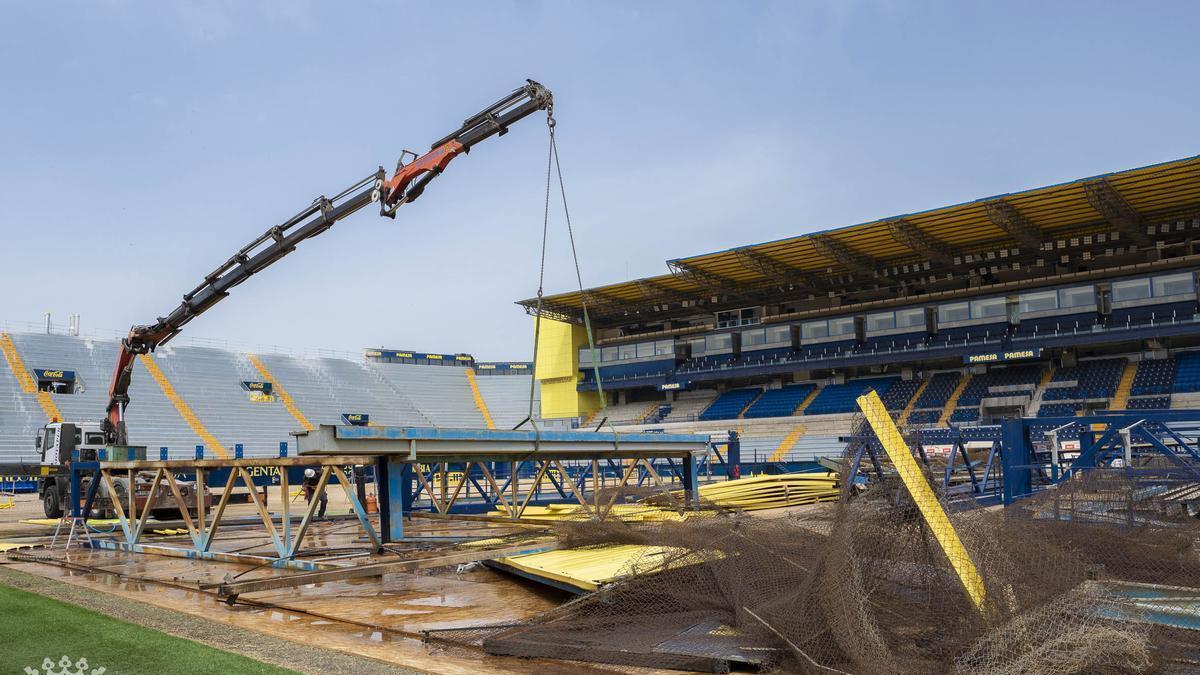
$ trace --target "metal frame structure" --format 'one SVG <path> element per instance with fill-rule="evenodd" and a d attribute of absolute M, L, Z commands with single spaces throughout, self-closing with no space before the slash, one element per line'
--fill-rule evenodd
<path fill-rule="evenodd" d="M 997 501 L 1001 494 L 1003 473 L 1001 464 L 1003 449 L 1000 427 L 987 426 L 982 427 L 918 430 L 911 444 L 924 468 L 930 472 L 941 471 L 940 489 L 945 493 L 968 495 L 981 502 Z M 885 475 L 881 460 L 883 449 L 875 434 L 847 436 L 840 439 L 849 443 L 850 464 L 847 468 L 847 485 L 853 484 L 860 474 L 874 473 L 878 479 Z M 930 460 L 930 447 L 950 445 L 944 469 L 936 469 Z M 967 446 L 972 443 L 989 443 L 982 468 L 971 456 L 972 449 Z M 863 460 L 869 460 L 871 466 L 864 471 Z"/>
<path fill-rule="evenodd" d="M 1200 482 L 1200 410 L 1138 410 L 1134 411 L 1107 411 L 1083 417 L 1024 418 L 1004 421 L 1002 427 L 1004 488 L 1003 493 L 1005 504 L 1048 488 L 1081 472 L 1097 469 L 1113 470 L 1156 486 Z M 1078 434 L 1079 448 L 1077 453 L 1064 451 L 1061 442 L 1064 436 Z M 1050 427 L 1041 442 L 1035 441 L 1037 430 L 1032 427 Z M 1166 459 L 1165 466 L 1148 466 L 1149 459 Z"/>
<path fill-rule="evenodd" d="M 347 470 L 363 464 L 365 458 L 332 456 L 303 458 L 282 456 L 269 458 L 204 459 L 109 461 L 79 461 L 77 457 L 71 464 L 71 521 L 80 523 L 92 512 L 99 486 L 103 484 L 107 495 L 116 495 L 115 478 L 128 480 L 127 500 L 110 498 L 124 540 L 92 538 L 90 546 L 98 548 L 230 562 L 245 562 L 312 571 L 331 566 L 297 559 L 322 496 L 332 480 L 341 485 L 357 519 L 375 549 L 381 548 L 383 543 L 350 481 Z M 239 482 L 247 489 L 276 555 L 272 557 L 214 551 L 212 545 L 220 527 L 226 519 L 226 509 Z M 258 492 L 251 470 L 278 468 L 281 492 L 287 495 L 289 483 L 287 468 L 300 466 L 318 468 L 320 473 L 313 495 L 298 524 L 293 525 L 293 516 L 289 499 L 282 499 L 281 515 L 277 518 L 269 512 L 265 499 Z M 191 540 L 191 547 L 141 544 L 159 490 L 168 490 Z M 194 476 L 196 486 L 206 485 L 211 473 L 227 473 L 218 503 L 211 507 L 207 490 L 195 489 L 194 502 L 185 499 L 180 492 L 177 476 L 185 473 Z M 135 476 L 141 472 L 154 472 L 144 507 L 136 509 Z M 90 479 L 86 493 L 81 488 L 84 477 Z"/>
<path fill-rule="evenodd" d="M 510 520 L 519 520 L 543 489 L 556 491 L 564 499 L 575 500 L 588 515 L 599 518 L 611 511 L 621 490 L 636 476 L 638 483 L 649 480 L 664 493 L 672 492 L 656 465 L 664 462 L 683 487 L 684 499 L 677 503 L 678 508 L 699 508 L 699 460 L 707 455 L 710 445 L 708 436 L 669 434 L 520 430 L 448 429 L 413 427 L 369 427 L 322 425 L 315 430 L 296 434 L 301 458 L 332 456 L 374 456 L 384 541 L 398 541 L 404 538 L 402 515 L 413 510 L 418 497 L 424 492 L 438 514 L 449 514 L 465 502 L 472 485 L 484 505 L 504 508 Z M 522 491 L 522 474 L 528 466 L 534 474 Z M 506 464 L 508 480 L 502 484 L 497 474 Z M 616 487 L 608 500 L 601 497 L 602 488 Z M 615 486 L 608 485 L 607 476 L 615 478 Z"/>

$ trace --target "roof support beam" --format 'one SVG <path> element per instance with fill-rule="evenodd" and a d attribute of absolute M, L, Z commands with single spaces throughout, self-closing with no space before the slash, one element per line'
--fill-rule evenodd
<path fill-rule="evenodd" d="M 744 247 L 733 250 L 743 268 L 760 274 L 771 279 L 778 284 L 788 286 L 799 286 L 803 290 L 814 291 L 829 286 L 816 277 L 797 268 L 779 261 L 765 254 L 748 247 Z"/>
<path fill-rule="evenodd" d="M 809 237 L 817 253 L 832 262 L 840 264 L 852 272 L 871 276 L 881 282 L 894 285 L 897 281 L 882 275 L 879 271 L 881 266 L 875 259 L 854 250 L 848 246 L 826 235 L 814 235 Z"/>
<path fill-rule="evenodd" d="M 898 243 L 911 249 L 913 252 L 943 264 L 954 265 L 954 256 L 952 248 L 940 240 L 922 231 L 911 223 L 903 219 L 895 219 L 887 222 L 887 227 L 892 238 Z"/>
<path fill-rule="evenodd" d="M 670 261 L 668 264 L 673 275 L 707 289 L 718 295 L 733 296 L 757 303 L 759 299 L 744 289 L 736 282 L 679 261 Z"/>
<path fill-rule="evenodd" d="M 660 303 L 667 304 L 672 302 L 679 303 L 689 302 L 695 300 L 695 298 L 687 294 L 676 290 L 650 279 L 637 279 L 635 283 L 645 298 L 652 303 Z"/>
<path fill-rule="evenodd" d="M 1040 228 L 1022 214 L 1011 204 L 1001 199 L 997 199 L 986 203 L 986 212 L 992 223 L 1001 229 L 1024 246 L 1036 250 L 1040 250 L 1046 238 Z"/>
<path fill-rule="evenodd" d="M 1148 247 L 1154 245 L 1146 233 L 1146 224 L 1140 213 L 1132 207 L 1107 179 L 1101 178 L 1083 183 L 1087 201 L 1110 224 L 1123 235 L 1127 236 L 1140 247 Z"/>

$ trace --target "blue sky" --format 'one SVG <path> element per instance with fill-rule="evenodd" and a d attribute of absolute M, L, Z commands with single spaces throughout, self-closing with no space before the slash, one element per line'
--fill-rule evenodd
<path fill-rule="evenodd" d="M 0 269 L 0 321 L 16 328 L 50 310 L 58 323 L 79 312 L 85 332 L 106 333 L 165 314 L 206 273 L 251 239 L 322 195 L 338 192 L 381 165 L 391 169 L 402 148 L 421 150 L 530 76 L 556 92 L 559 143 L 587 286 L 664 273 L 666 259 L 803 233 L 1200 153 L 1194 36 L 1200 13 L 1197 3 L 1051 2 L 453 2 L 115 2 L 3 3 L 6 31 L 0 39 L 0 225 L 5 253 Z M 523 359 L 531 353 L 530 319 L 513 302 L 536 291 L 546 140 L 545 124 L 531 118 L 459 160 L 393 222 L 363 210 L 293 254 L 188 326 L 186 335 L 291 347 L 354 350 L 367 345 L 475 354 L 484 359 Z M 551 293 L 575 286 L 562 220 L 553 223 L 546 286 Z"/>

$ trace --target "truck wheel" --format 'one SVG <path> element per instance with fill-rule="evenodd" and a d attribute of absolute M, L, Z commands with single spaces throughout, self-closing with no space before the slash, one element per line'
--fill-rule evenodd
<path fill-rule="evenodd" d="M 56 519 L 61 518 L 63 514 L 62 506 L 59 497 L 59 491 L 57 485 L 46 486 L 43 495 L 43 507 L 44 513 L 47 518 Z"/>

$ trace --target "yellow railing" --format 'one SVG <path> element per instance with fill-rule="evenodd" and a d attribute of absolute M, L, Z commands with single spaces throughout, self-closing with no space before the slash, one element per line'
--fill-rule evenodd
<path fill-rule="evenodd" d="M 476 407 L 481 414 L 485 422 L 488 429 L 495 429 L 494 421 L 491 416 L 485 401 L 482 396 L 476 377 L 474 369 L 470 367 L 464 368 Z"/>
<path fill-rule="evenodd" d="M 151 356 L 146 353 L 138 357 L 153 379 L 157 382 L 164 394 L 172 403 L 180 415 L 196 435 L 202 439 L 206 448 L 210 448 L 223 458 L 227 458 L 230 456 L 228 452 L 200 421 L 185 401 L 178 395 L 173 386 Z"/>
<path fill-rule="evenodd" d="M 273 392 L 283 404 L 285 408 L 301 426 L 305 431 L 313 431 L 315 428 L 300 410 L 292 397 L 282 385 L 272 374 L 262 361 L 255 354 L 246 354 L 248 359 L 264 380 L 271 383 Z"/>
<path fill-rule="evenodd" d="M 931 378 L 924 378 L 921 382 L 911 398 L 902 411 L 896 423 L 900 426 L 904 426 L 907 422 L 918 401 L 926 389 L 929 385 Z"/>
<path fill-rule="evenodd" d="M 956 407 L 959 399 L 967 387 L 972 378 L 972 374 L 968 372 L 963 375 L 948 399 L 937 421 L 937 426 L 946 426 Z"/>
<path fill-rule="evenodd" d="M 1127 362 L 1118 385 L 1115 395 L 1109 409 L 1118 410 L 1126 409 L 1132 386 L 1136 374 L 1137 364 L 1131 362 Z"/>
<path fill-rule="evenodd" d="M 37 401 L 50 422 L 62 422 L 62 416 L 51 396 L 48 392 L 38 391 L 37 386 L 24 363 L 10 337 L 7 333 L 0 333 L 0 348 L 3 352 L 10 369 L 17 380 L 23 393 L 35 395 Z"/>
<path fill-rule="evenodd" d="M 773 462 L 780 461 L 795 446 L 806 431 L 806 425 L 800 424 L 791 430 L 782 440 L 770 457 L 768 461 Z"/>

